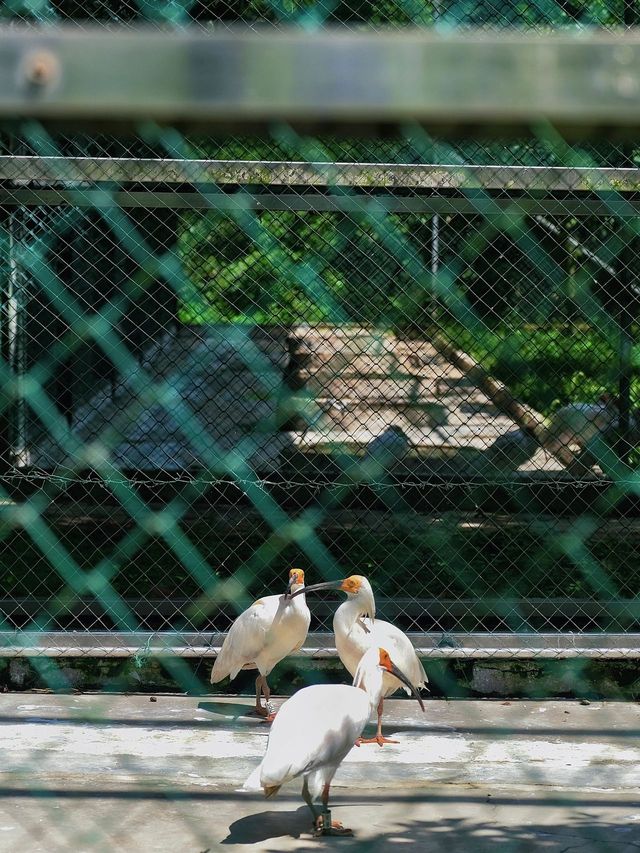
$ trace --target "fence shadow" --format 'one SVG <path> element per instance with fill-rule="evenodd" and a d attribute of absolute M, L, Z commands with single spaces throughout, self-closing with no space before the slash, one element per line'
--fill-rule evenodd
<path fill-rule="evenodd" d="M 397 851 L 414 850 L 423 853 L 494 853 L 501 851 L 512 853 L 560 853 L 567 851 L 593 851 L 599 853 L 629 853 L 640 849 L 640 827 L 623 819 L 602 819 L 592 809 L 553 814 L 553 820 L 533 819 L 530 811 L 507 823 L 492 815 L 490 805 L 485 806 L 484 811 L 463 816 L 415 818 L 415 807 L 408 811 L 408 803 L 396 803 L 395 815 L 389 813 L 391 802 L 381 815 L 363 814 L 358 805 L 334 809 L 334 816 L 353 828 L 355 833 L 353 839 L 327 838 L 314 838 L 310 835 L 308 811 L 305 806 L 295 811 L 270 812 L 266 811 L 240 818 L 232 823 L 222 845 L 255 844 L 268 853 L 280 853 L 284 849 L 294 849 L 302 853 L 335 848 L 368 851 Z"/>

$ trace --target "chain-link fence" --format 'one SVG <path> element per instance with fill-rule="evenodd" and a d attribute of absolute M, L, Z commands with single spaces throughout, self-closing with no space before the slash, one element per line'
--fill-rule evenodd
<path fill-rule="evenodd" d="M 638 340 L 639 145 L 622 126 L 637 123 L 635 50 L 632 36 L 602 57 L 588 29 L 623 30 L 636 22 L 636 2 L 428 3 L 77 3 L 31 1 L 4 3 L 1 35 L 34 33 L 32 25 L 71 21 L 117 38 L 143 20 L 160 40 L 228 31 L 240 21 L 267 37 L 286 23 L 319 32 L 328 23 L 355 33 L 413 25 L 442 32 L 480 27 L 497 53 L 496 28 L 578 32 L 593 47 L 592 102 L 582 96 L 580 72 L 552 105 L 557 122 L 528 117 L 513 80 L 487 95 L 487 116 L 440 113 L 434 129 L 411 115 L 362 129 L 331 90 L 320 129 L 270 105 L 255 126 L 234 114 L 241 131 L 206 132 L 183 117 L 163 122 L 146 56 L 139 57 L 141 85 L 118 101 L 128 115 L 87 123 L 80 88 L 65 91 L 67 67 L 51 30 L 12 66 L 0 46 L 0 83 L 16 80 L 14 113 L 1 93 L 0 173 L 0 658 L 2 685 L 29 682 L 19 658 L 28 658 L 40 684 L 59 692 L 78 683 L 66 658 L 160 659 L 174 690 L 203 694 L 212 662 L 233 619 L 257 597 L 285 591 L 288 569 L 301 566 L 309 585 L 358 573 L 372 581 L 379 616 L 407 632 L 426 664 L 436 696 L 495 692 L 480 670 L 450 667 L 432 658 L 573 658 L 565 670 L 509 670 L 506 693 L 595 696 L 617 689 L 605 667 L 594 689 L 588 658 L 639 658 L 638 491 L 640 404 Z M 233 792 L 265 744 L 235 720 L 247 711 L 245 700 L 192 701 L 159 708 L 102 695 L 51 709 L 46 696 L 5 707 L 0 718 L 9 786 L 0 798 L 0 829 L 17 849 L 131 849 L 132 805 L 157 820 L 134 849 L 214 849 L 200 806 L 209 797 L 219 825 L 230 823 L 228 843 L 268 843 L 271 817 L 255 812 L 260 832 L 239 825 L 253 800 Z M 385 851 L 410 840 L 427 846 L 445 829 L 448 850 L 499 841 L 515 851 L 551 844 L 549 832 L 521 816 L 512 786 L 541 786 L 540 806 L 554 805 L 557 790 L 637 788 L 634 736 L 635 718 L 610 709 L 608 748 L 590 749 L 596 724 L 579 720 L 567 750 L 565 708 L 545 730 L 527 704 L 458 708 L 432 701 L 424 724 L 392 718 L 409 749 L 357 756 L 343 778 L 360 789 L 370 785 L 383 760 L 390 795 L 371 824 L 394 819 L 410 828 L 382 837 Z M 297 656 L 322 659 L 322 672 L 307 660 L 271 686 L 286 694 L 307 681 L 339 681 L 331 623 L 336 600 L 318 595 L 311 604 L 311 629 Z M 451 781 L 464 763 L 470 785 L 509 785 L 488 822 L 473 826 L 472 809 L 485 807 L 472 790 L 425 793 L 424 782 Z M 200 45 L 192 66 L 171 66 L 163 85 L 184 73 L 189 115 L 209 110 L 206 50 Z M 597 849 L 617 850 L 614 820 L 596 823 L 581 796 L 568 822 Z M 92 682 L 111 691 L 132 685 L 102 660 Z M 461 818 L 410 824 L 426 801 Z M 58 86 L 67 98 L 66 125 L 46 120 Z M 358 90 L 366 103 L 402 100 L 397 78 L 393 90 Z M 458 84 L 450 61 L 434 85 L 434 101 Z M 118 800 L 68 817 L 70 800 Z M 171 812 L 179 834 L 169 835 L 153 800 Z M 24 802 L 5 827 L 2 808 L 16 796 Z M 552 72 L 563 55 L 552 38 L 545 43 Z M 360 60 L 344 59 L 345 89 Z M 635 661 L 624 685 L 637 697 Z M 74 65 L 74 85 L 95 67 Z M 282 92 L 282 75 L 272 72 L 267 85 Z M 225 77 L 245 80 L 238 62 Z"/>
<path fill-rule="evenodd" d="M 319 579 L 354 573 L 369 575 L 378 595 L 380 612 L 406 630 L 431 654 L 456 655 L 543 647 L 562 643 L 561 632 L 607 633 L 583 640 L 584 653 L 633 648 L 636 619 L 634 473 L 637 438 L 634 346 L 636 322 L 634 167 L 604 167 L 585 151 L 538 143 L 570 166 L 420 165 L 423 137 L 402 140 L 409 164 L 330 163 L 310 157 L 309 143 L 290 133 L 281 140 L 294 161 L 230 161 L 176 158 L 173 140 L 159 131 L 153 145 L 163 158 L 62 157 L 63 145 L 36 127 L 0 161 L 5 257 L 4 339 L 5 629 L 38 627 L 49 652 L 67 647 L 62 631 L 86 631 L 85 648 L 131 645 L 124 631 L 179 632 L 178 648 L 201 655 L 236 616 L 238 581 L 247 595 L 282 586 L 283 567 L 300 563 Z M 332 603 L 316 609 L 315 631 L 328 630 Z M 459 150 L 439 144 L 444 162 L 460 161 Z M 460 634 L 460 650 L 445 643 L 449 633 Z M 308 649 L 333 643 L 319 633 Z"/>
<path fill-rule="evenodd" d="M 86 632 L 86 649 L 105 648 L 95 632 L 111 632 L 115 647 L 128 645 L 121 632 L 178 632 L 183 653 L 208 651 L 251 595 L 282 583 L 283 566 L 302 564 L 319 579 L 357 572 L 369 575 L 378 593 L 380 612 L 415 634 L 419 647 L 444 655 L 545 645 L 535 634 L 580 632 L 584 651 L 634 648 L 637 615 L 635 471 L 638 440 L 636 338 L 637 149 L 634 144 L 603 141 L 571 147 L 548 127 L 525 139 L 448 141 L 407 126 L 388 139 L 300 136 L 282 124 L 269 137 L 183 137 L 148 125 L 136 138 L 72 133 L 61 136 L 31 125 L 4 134 L 0 166 L 4 285 L 2 309 L 4 552 L 2 607 L 8 650 L 16 651 L 15 630 L 36 631 L 49 654 L 66 648 L 63 631 Z M 549 27 L 632 24 L 636 9 L 631 3 L 493 9 L 463 4 L 281 8 L 275 4 L 72 7 L 63 3 L 7 6 L 11 21 L 87 20 L 106 23 L 148 19 L 165 23 L 314 23 Z M 315 632 L 327 630 L 332 604 L 317 608 Z M 437 646 L 449 633 L 460 634 L 463 651 Z M 309 648 L 328 644 L 320 633 Z"/>

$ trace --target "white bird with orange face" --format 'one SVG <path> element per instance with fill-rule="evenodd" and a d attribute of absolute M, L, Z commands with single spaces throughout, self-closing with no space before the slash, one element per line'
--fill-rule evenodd
<path fill-rule="evenodd" d="M 288 593 L 263 597 L 255 602 L 234 621 L 215 661 L 211 675 L 211 683 L 218 683 L 228 676 L 233 680 L 241 669 L 257 669 L 255 713 L 271 721 L 274 715 L 267 678 L 274 666 L 288 655 L 300 648 L 305 641 L 310 623 L 310 613 L 304 597 L 304 571 L 294 568 L 289 573 Z M 261 693 L 265 698 L 266 708 L 261 705 Z"/>
<path fill-rule="evenodd" d="M 263 789 L 266 797 L 274 796 L 283 784 L 299 776 L 303 777 L 302 795 L 313 815 L 315 835 L 352 835 L 351 831 L 337 822 L 332 822 L 329 807 L 329 791 L 332 780 L 339 766 L 361 734 L 373 711 L 378 705 L 385 691 L 384 680 L 389 677 L 404 685 L 409 692 L 414 694 L 424 712 L 422 700 L 408 678 L 395 664 L 385 648 L 370 648 L 362 657 L 356 670 L 353 686 L 341 685 L 315 685 L 300 690 L 282 706 L 271 728 L 266 753 L 261 763 L 245 782 L 245 790 Z M 322 812 L 317 811 L 313 801 L 322 798 Z"/>
<path fill-rule="evenodd" d="M 371 647 L 387 649 L 392 659 L 408 678 L 412 689 L 418 690 L 426 686 L 428 678 L 411 642 L 403 632 L 391 623 L 375 619 L 375 600 L 370 583 L 364 576 L 354 575 L 344 579 L 305 587 L 305 593 L 327 589 L 339 589 L 347 594 L 347 600 L 337 609 L 333 620 L 336 648 L 343 665 L 354 676 L 362 657 Z M 391 695 L 404 686 L 393 674 L 385 673 L 383 679 L 383 690 L 377 710 L 378 723 L 376 737 L 368 739 L 360 739 L 360 743 L 398 743 L 383 737 L 382 732 L 382 719 L 384 698 Z"/>

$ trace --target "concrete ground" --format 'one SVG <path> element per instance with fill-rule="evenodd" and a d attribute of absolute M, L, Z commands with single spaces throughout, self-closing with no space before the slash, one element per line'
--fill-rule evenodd
<path fill-rule="evenodd" d="M 310 818 L 299 796 L 300 783 L 291 783 L 273 801 L 238 790 L 264 752 L 269 728 L 246 714 L 250 699 L 171 696 L 129 696 L 5 694 L 0 696 L 0 851 L 39 853 L 74 851 L 210 853 L 217 850 L 314 851 L 333 849 L 378 851 L 413 850 L 482 853 L 505 851 L 616 851 L 640 851 L 640 704 L 607 702 L 459 701 L 428 700 L 424 716 L 414 701 L 400 700 L 386 702 L 386 734 L 398 734 L 399 745 L 354 747 L 335 778 L 332 815 L 354 829 L 355 839 L 313 839 L 309 832 Z"/>

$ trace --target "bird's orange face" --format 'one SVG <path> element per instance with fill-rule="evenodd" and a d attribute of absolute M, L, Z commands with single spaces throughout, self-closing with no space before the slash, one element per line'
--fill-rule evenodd
<path fill-rule="evenodd" d="M 403 684 L 404 684 L 417 700 L 424 712 L 424 705 L 416 687 L 412 683 L 410 679 L 395 665 L 391 659 L 389 654 L 385 649 L 380 647 L 378 650 L 378 663 L 379 667 L 397 678 Z M 374 650 L 371 650 L 365 654 L 369 654 Z"/>
<path fill-rule="evenodd" d="M 383 668 L 391 673 L 393 665 L 390 657 L 388 653 L 385 649 L 381 648 L 379 650 L 379 665 Z"/>
<path fill-rule="evenodd" d="M 304 585 L 304 571 L 298 568 L 292 568 L 289 573 L 289 586 L 300 585 Z"/>
<path fill-rule="evenodd" d="M 360 590 L 363 580 L 362 576 L 354 575 L 343 580 L 340 586 L 341 590 L 347 593 L 353 594 L 357 594 Z"/>

